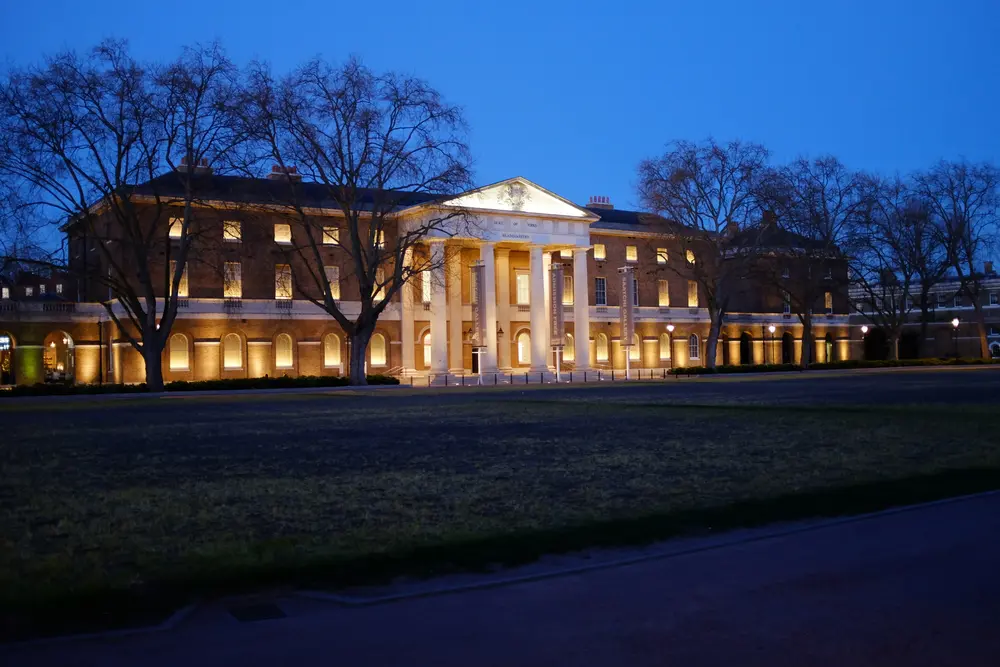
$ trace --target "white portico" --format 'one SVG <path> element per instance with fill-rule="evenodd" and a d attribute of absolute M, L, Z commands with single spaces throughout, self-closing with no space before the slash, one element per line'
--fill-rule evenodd
<path fill-rule="evenodd" d="M 600 218 L 591 211 L 578 206 L 520 177 L 476 189 L 420 214 L 427 217 L 459 212 L 425 236 L 430 267 L 420 283 L 402 291 L 402 357 L 404 374 L 425 372 L 435 376 L 478 368 L 466 368 L 468 354 L 463 355 L 464 334 L 471 321 L 469 264 L 479 259 L 484 265 L 485 312 L 487 334 L 481 364 L 484 373 L 509 371 L 512 367 L 543 373 L 554 365 L 549 328 L 550 271 L 553 260 L 565 264 L 565 274 L 572 277 L 571 296 L 564 295 L 565 320 L 573 323 L 573 350 L 565 354 L 581 370 L 589 367 L 590 353 L 587 254 L 590 244 L 590 224 Z"/>

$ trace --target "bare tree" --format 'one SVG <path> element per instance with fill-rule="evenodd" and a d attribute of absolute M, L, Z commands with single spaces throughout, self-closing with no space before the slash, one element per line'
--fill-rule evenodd
<path fill-rule="evenodd" d="M 935 227 L 944 250 L 947 264 L 956 274 L 962 295 L 971 301 L 974 310 L 982 358 L 990 357 L 983 305 L 983 281 L 986 274 L 978 267 L 989 258 L 995 249 L 998 226 L 998 206 L 1000 202 L 1000 171 L 994 165 L 986 163 L 976 164 L 961 160 L 952 162 L 942 161 L 930 169 L 916 174 L 914 178 L 916 188 L 936 219 Z"/>
<path fill-rule="evenodd" d="M 805 367 L 812 362 L 814 308 L 822 307 L 826 293 L 835 294 L 847 285 L 846 255 L 840 246 L 847 240 L 847 233 L 860 211 L 863 203 L 862 174 L 848 170 L 836 157 L 828 156 L 811 160 L 799 159 L 784 167 L 773 170 L 762 183 L 761 198 L 776 215 L 782 233 L 771 234 L 762 244 L 767 246 L 764 251 L 774 256 L 775 261 L 757 262 L 754 266 L 758 276 L 778 288 L 803 325 L 801 363 Z"/>
<path fill-rule="evenodd" d="M 293 226 L 291 243 L 281 245 L 301 294 L 328 313 L 340 325 L 350 342 L 350 377 L 352 384 L 365 384 L 365 354 L 381 313 L 405 283 L 438 261 L 416 250 L 429 235 L 453 233 L 458 222 L 467 223 L 463 209 L 437 206 L 443 200 L 470 188 L 471 160 L 465 136 L 466 126 L 461 108 L 446 103 L 437 91 L 419 79 L 392 73 L 375 73 L 355 59 L 337 67 L 316 59 L 285 77 L 275 78 L 264 64 L 252 67 L 243 107 L 263 164 L 273 164 L 279 186 L 272 180 L 264 201 Z M 337 258 L 356 287 L 361 307 L 356 314 L 344 310 L 323 267 L 331 262 L 323 241 L 335 233 Z M 419 213 L 401 211 L 416 204 L 424 205 Z"/>
<path fill-rule="evenodd" d="M 107 41 L 83 56 L 68 51 L 50 59 L 44 65 L 10 72 L 0 86 L 0 174 L 37 218 L 53 226 L 64 225 L 74 242 L 99 254 L 98 265 L 69 263 L 69 269 L 109 290 L 104 306 L 119 331 L 144 358 L 147 384 L 152 391 L 163 390 L 161 355 L 177 312 L 179 289 L 198 230 L 194 220 L 206 210 L 198 204 L 208 163 L 220 161 L 238 140 L 231 120 L 235 73 L 231 64 L 217 46 L 185 50 L 175 62 L 165 66 L 145 66 L 131 57 L 125 43 Z"/>
<path fill-rule="evenodd" d="M 769 152 L 759 144 L 734 141 L 721 145 L 711 138 L 701 143 L 680 141 L 670 144 L 662 156 L 641 162 L 638 169 L 640 200 L 645 208 L 663 216 L 658 233 L 674 238 L 679 244 L 683 257 L 657 264 L 657 268 L 697 283 L 710 316 L 710 331 L 706 346 L 706 367 L 716 367 L 716 353 L 722 324 L 739 281 L 746 276 L 755 251 L 755 241 L 746 232 L 753 229 L 760 210 L 757 196 L 759 179 L 766 168 Z"/>

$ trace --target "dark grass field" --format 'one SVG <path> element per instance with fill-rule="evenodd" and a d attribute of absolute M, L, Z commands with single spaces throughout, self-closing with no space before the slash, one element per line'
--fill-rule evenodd
<path fill-rule="evenodd" d="M 8 620 L 20 614 L 37 619 L 49 612 L 99 600 L 169 598 L 172 604 L 193 593 L 266 584 L 340 585 L 394 575 L 526 559 L 551 550 L 648 540 L 704 528 L 858 511 L 1000 485 L 1000 416 L 993 405 L 934 405 L 936 395 L 948 396 L 948 381 L 990 387 L 1000 372 L 935 372 L 934 376 L 905 375 L 902 382 L 936 382 L 927 405 L 887 405 L 895 394 L 839 404 L 821 397 L 837 379 L 731 383 L 743 389 L 695 389 L 694 384 L 466 393 L 391 392 L 126 399 L 3 405 L 0 409 L 0 592 Z"/>

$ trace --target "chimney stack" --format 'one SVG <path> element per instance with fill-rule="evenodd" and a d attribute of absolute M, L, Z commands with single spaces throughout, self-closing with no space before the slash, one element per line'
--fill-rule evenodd
<path fill-rule="evenodd" d="M 608 196 L 590 196 L 588 203 L 586 207 L 589 208 L 606 209 L 610 210 L 615 209 Z"/>
<path fill-rule="evenodd" d="M 298 172 L 296 166 L 289 166 L 283 167 L 277 164 L 273 164 L 272 167 L 271 172 L 268 176 L 268 180 L 280 180 L 301 181 L 302 177 Z"/>
<path fill-rule="evenodd" d="M 192 167 L 191 161 L 189 157 L 182 157 L 180 163 L 175 170 L 182 173 L 207 174 L 211 174 L 213 170 L 209 165 L 208 160 L 203 158 L 199 160 L 197 164 Z"/>

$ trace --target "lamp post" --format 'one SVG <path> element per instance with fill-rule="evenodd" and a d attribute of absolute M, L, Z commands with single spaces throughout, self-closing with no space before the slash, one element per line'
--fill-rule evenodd
<path fill-rule="evenodd" d="M 866 359 L 866 338 L 869 328 L 866 324 L 861 326 L 862 340 L 862 359 Z"/>
<path fill-rule="evenodd" d="M 958 329 L 960 322 L 958 317 L 952 319 L 951 323 L 953 327 L 954 353 L 955 358 L 958 359 L 959 355 L 958 340 Z"/>
<path fill-rule="evenodd" d="M 770 337 L 769 348 L 773 349 L 774 334 L 776 330 L 776 326 L 772 324 L 768 326 L 768 330 Z"/>

